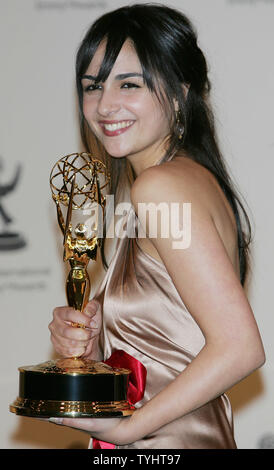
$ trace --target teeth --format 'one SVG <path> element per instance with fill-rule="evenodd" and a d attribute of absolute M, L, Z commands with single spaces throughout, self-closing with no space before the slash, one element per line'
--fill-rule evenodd
<path fill-rule="evenodd" d="M 124 121 L 122 122 L 110 124 L 104 124 L 105 129 L 109 131 L 114 131 L 123 128 L 128 127 L 134 122 L 132 121 Z"/>

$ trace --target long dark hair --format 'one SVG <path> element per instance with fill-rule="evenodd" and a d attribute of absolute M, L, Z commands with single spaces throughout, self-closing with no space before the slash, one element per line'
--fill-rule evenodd
<path fill-rule="evenodd" d="M 217 143 L 213 116 L 208 99 L 211 86 L 208 77 L 207 63 L 203 54 L 197 43 L 197 35 L 189 19 L 182 13 L 172 8 L 152 3 L 126 6 L 105 14 L 95 21 L 86 34 L 78 50 L 76 64 L 76 76 L 79 101 L 81 136 L 87 151 L 99 155 L 109 168 L 111 175 L 110 193 L 117 195 L 126 182 L 131 184 L 135 176 L 126 158 L 110 158 L 100 143 L 92 133 L 83 115 L 83 94 L 81 80 L 86 71 L 97 48 L 103 39 L 108 39 L 105 54 L 97 79 L 99 83 L 106 80 L 124 43 L 128 38 L 133 43 L 142 67 L 144 80 L 150 91 L 156 94 L 169 116 L 171 129 L 167 151 L 161 162 L 170 158 L 177 149 L 209 170 L 216 178 L 234 212 L 237 225 L 241 283 L 244 285 L 249 264 L 249 246 L 251 239 L 251 226 L 246 212 L 229 175 Z M 104 265 L 107 266 L 104 254 L 104 239 L 101 252 Z M 185 84 L 188 89 L 186 97 L 181 84 Z M 245 217 L 246 233 L 243 229 L 243 221 L 241 216 Z M 159 84 L 164 91 L 165 96 L 161 95 Z M 178 107 L 175 112 L 174 101 Z"/>

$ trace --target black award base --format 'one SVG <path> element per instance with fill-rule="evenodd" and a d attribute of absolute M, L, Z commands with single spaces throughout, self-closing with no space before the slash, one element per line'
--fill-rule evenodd
<path fill-rule="evenodd" d="M 47 362 L 33 366 L 20 367 L 19 396 L 10 406 L 10 411 L 18 415 L 32 417 L 73 417 L 77 418 L 92 417 L 121 417 L 131 415 L 135 409 L 127 400 L 127 392 L 130 369 L 115 369 L 103 363 L 79 358 L 70 358 Z"/>

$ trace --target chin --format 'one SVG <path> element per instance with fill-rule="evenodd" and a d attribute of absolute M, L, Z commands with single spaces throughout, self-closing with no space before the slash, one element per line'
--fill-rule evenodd
<path fill-rule="evenodd" d="M 105 149 L 108 154 L 112 157 L 117 158 L 121 158 L 125 157 L 130 153 L 129 150 L 125 150 L 119 149 L 108 148 L 108 146 L 104 146 Z"/>

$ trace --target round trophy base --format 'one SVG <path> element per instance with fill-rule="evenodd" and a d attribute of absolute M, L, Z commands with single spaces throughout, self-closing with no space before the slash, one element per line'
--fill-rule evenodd
<path fill-rule="evenodd" d="M 115 369 L 103 363 L 79 358 L 73 358 L 47 362 L 34 366 L 28 366 L 20 367 L 19 396 L 10 406 L 10 411 L 18 415 L 30 417 L 68 417 L 72 418 L 105 417 L 121 417 L 131 415 L 135 409 L 127 400 L 128 381 L 130 370 L 126 369 Z"/>
<path fill-rule="evenodd" d="M 19 397 L 10 406 L 10 411 L 18 415 L 28 417 L 57 417 L 80 418 L 98 418 L 121 417 L 130 416 L 134 411 L 134 407 L 130 405 L 127 401 L 113 402 L 86 402 L 68 401 L 36 400 L 23 399 Z"/>

